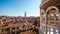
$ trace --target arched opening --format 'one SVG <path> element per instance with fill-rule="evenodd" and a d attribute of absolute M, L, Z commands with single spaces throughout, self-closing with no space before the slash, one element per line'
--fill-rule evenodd
<path fill-rule="evenodd" d="M 40 29 L 42 33 L 46 30 L 44 29 L 45 27 L 46 26 L 42 25 L 42 23 L 45 24 L 45 10 L 43 8 L 40 13 L 41 17 L 40 15 Z"/>
<path fill-rule="evenodd" d="M 47 11 L 49 12 L 46 14 L 48 14 L 47 17 L 48 22 L 46 23 L 49 25 L 56 26 L 56 25 L 58 21 L 58 14 L 57 10 L 54 9 L 56 8 L 53 8 Z"/>
<path fill-rule="evenodd" d="M 46 25 L 50 25 L 51 26 L 57 27 L 56 24 L 57 26 L 58 20 L 58 15 L 59 11 L 57 7 L 53 6 L 51 6 L 47 8 L 46 13 Z M 56 28 L 50 27 L 53 28 L 53 32 L 52 30 L 53 33 L 52 34 L 56 34 L 56 29 L 54 29 Z M 51 32 L 49 33 L 50 34 L 51 34 Z M 47 29 L 47 26 L 46 27 Z M 48 26 L 48 27 L 49 27 L 50 26 Z"/>
<path fill-rule="evenodd" d="M 45 23 L 45 12 L 42 8 L 41 13 L 41 23 Z"/>

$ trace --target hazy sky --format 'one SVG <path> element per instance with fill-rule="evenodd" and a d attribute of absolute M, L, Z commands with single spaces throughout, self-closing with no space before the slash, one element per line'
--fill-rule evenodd
<path fill-rule="evenodd" d="M 0 15 L 4 15 L 15 16 L 24 16 L 25 10 L 27 14 L 27 16 L 39 16 L 40 15 L 40 11 L 39 6 L 41 2 L 41 0 L 0 0 Z"/>

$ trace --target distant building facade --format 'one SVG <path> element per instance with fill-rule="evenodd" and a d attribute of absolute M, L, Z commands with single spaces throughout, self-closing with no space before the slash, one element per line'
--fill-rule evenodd
<path fill-rule="evenodd" d="M 37 17 L 37 26 L 40 27 L 40 17 Z"/>
<path fill-rule="evenodd" d="M 37 19 L 40 19 L 36 17 L 26 17 L 26 13 L 25 13 L 25 17 L 21 17 L 20 15 L 19 17 L 12 17 L 12 16 L 0 16 L 0 34 L 28 34 L 29 33 L 29 34 L 33 34 L 33 33 L 36 29 L 33 29 L 36 28 L 37 22 L 38 20 Z M 37 29 L 38 29 L 38 28 Z"/>
<path fill-rule="evenodd" d="M 34 25 L 33 22 L 29 22 L 27 19 L 26 14 L 25 12 L 25 17 L 24 18 L 22 17 L 14 17 L 4 16 L 0 16 L 0 34 L 24 34 L 22 33 L 26 34 L 30 33 L 31 34 L 32 33 L 33 34 Z"/>

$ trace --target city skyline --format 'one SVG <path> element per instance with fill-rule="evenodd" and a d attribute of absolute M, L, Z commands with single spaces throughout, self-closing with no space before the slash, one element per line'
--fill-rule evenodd
<path fill-rule="evenodd" d="M 4 15 L 13 16 L 24 16 L 25 11 L 27 14 L 27 16 L 39 16 L 40 15 L 40 11 L 39 7 L 41 3 L 41 0 L 0 0 L 0 15 Z"/>

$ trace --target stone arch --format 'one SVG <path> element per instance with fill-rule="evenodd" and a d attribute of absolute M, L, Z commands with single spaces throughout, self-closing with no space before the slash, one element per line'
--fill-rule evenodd
<path fill-rule="evenodd" d="M 45 10 L 43 8 L 41 11 L 41 21 L 44 21 L 45 20 L 44 16 L 45 18 Z"/>
<path fill-rule="evenodd" d="M 51 6 L 46 9 L 46 17 L 50 19 L 52 18 L 51 16 L 54 15 L 53 17 L 55 17 L 56 18 L 55 15 L 57 16 L 57 19 L 58 19 L 58 16 L 57 15 L 59 13 L 59 9 L 56 6 Z M 54 26 L 54 24 L 56 25 L 55 22 L 50 22 L 50 24 L 52 24 Z M 49 14 L 50 12 L 55 12 L 55 14 L 54 13 Z M 49 12 L 49 10 L 52 10 Z M 50 15 L 50 17 L 47 16 Z M 55 28 L 54 31 L 55 31 Z M 53 10 L 55 10 L 53 11 Z M 55 32 L 54 33 L 55 34 Z M 48 13 L 49 12 L 49 13 Z M 57 13 L 56 13 L 57 12 Z M 55 20 L 55 19 L 54 20 Z M 52 23 L 53 23 L 53 24 Z"/>
<path fill-rule="evenodd" d="M 43 8 L 41 11 L 41 15 L 44 15 L 45 14 L 45 10 Z"/>
<path fill-rule="evenodd" d="M 59 9 L 58 8 L 54 6 L 51 6 L 47 8 L 46 11 L 47 13 L 48 11 L 49 10 L 53 8 L 55 8 L 59 13 Z"/>
<path fill-rule="evenodd" d="M 59 9 L 56 7 L 55 6 L 51 6 L 46 9 L 46 13 L 48 18 L 49 18 L 48 15 L 51 16 L 55 17 L 58 20 Z M 54 11 L 52 11 L 52 8 Z M 49 14 L 51 12 L 52 14 Z M 49 12 L 50 9 L 51 11 Z M 55 12 L 55 14 L 54 13 Z M 49 12 L 49 13 L 48 12 Z M 56 17 L 57 17 L 57 18 Z"/>

